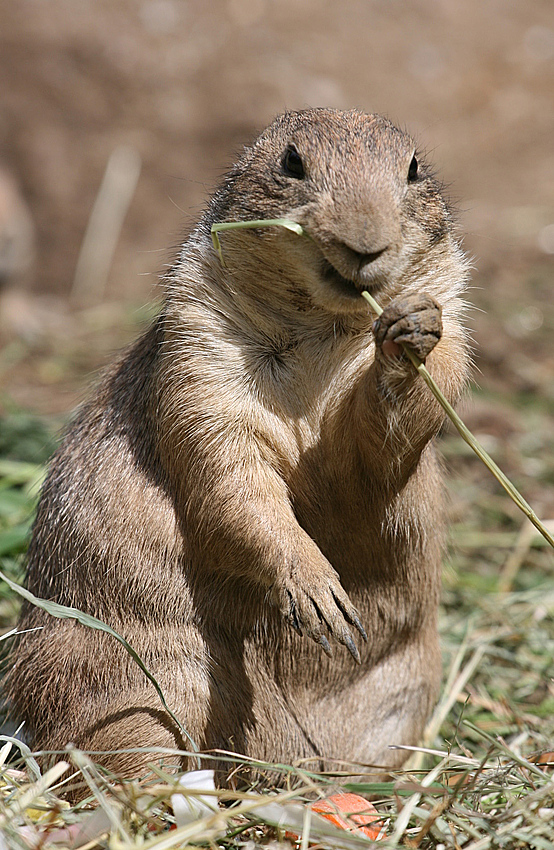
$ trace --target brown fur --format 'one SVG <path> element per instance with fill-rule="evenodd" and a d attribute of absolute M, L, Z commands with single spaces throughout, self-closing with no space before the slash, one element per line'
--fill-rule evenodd
<path fill-rule="evenodd" d="M 466 262 L 453 237 L 449 211 L 432 176 L 421 165 L 417 180 L 407 180 L 415 143 L 383 118 L 353 111 L 309 110 L 280 116 L 243 155 L 214 196 L 204 217 L 185 244 L 169 277 L 165 302 L 158 320 L 106 375 L 94 399 L 80 411 L 52 462 L 38 510 L 29 557 L 28 586 L 34 593 L 101 617 L 128 638 L 159 681 L 172 708 L 201 748 L 222 747 L 271 761 L 335 758 L 394 766 L 405 758 L 389 744 L 416 743 L 435 698 L 441 671 L 436 626 L 444 520 L 441 475 L 433 440 L 444 419 L 442 411 L 394 342 L 410 341 L 450 400 L 456 400 L 466 379 L 468 358 L 459 297 L 467 275 Z M 44 627 L 20 638 L 8 682 L 12 701 L 35 748 L 61 748 L 69 741 L 91 750 L 146 746 L 187 747 L 144 676 L 120 646 L 107 637 L 25 606 L 20 628 Z M 290 217 L 305 227 L 309 240 L 277 227 L 223 234 L 224 268 L 212 248 L 209 230 L 213 221 Z M 103 760 L 120 771 L 138 774 L 150 757 L 115 755 Z M 282 156 L 293 143 L 305 166 L 305 177 L 287 175 Z M 370 289 L 386 309 L 373 334 L 371 313 L 359 290 Z M 354 637 L 358 614 L 368 640 Z"/>

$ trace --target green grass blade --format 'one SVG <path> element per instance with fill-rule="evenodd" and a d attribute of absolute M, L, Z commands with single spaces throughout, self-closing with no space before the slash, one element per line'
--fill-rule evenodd
<path fill-rule="evenodd" d="M 128 642 L 117 632 L 111 627 L 93 616 L 72 607 L 68 607 L 52 601 L 39 598 L 26 589 L 12 581 L 0 571 L 0 577 L 13 591 L 33 605 L 45 611 L 52 616 L 61 619 L 74 619 L 82 625 L 108 634 L 122 645 L 144 673 L 156 690 L 164 708 L 182 733 L 189 741 L 194 751 L 198 753 L 198 747 L 176 716 L 168 706 L 162 691 L 157 681 L 147 668 L 141 658 Z"/>
<path fill-rule="evenodd" d="M 40 481 L 44 474 L 44 468 L 42 465 L 30 463 L 23 461 L 14 460 L 7 458 L 0 458 L 0 477 L 6 480 L 9 485 L 18 485 L 33 484 Z"/>
<path fill-rule="evenodd" d="M 290 219 L 282 219 L 260 220 L 255 220 L 235 222 L 226 222 L 214 223 L 211 228 L 212 242 L 223 267 L 225 265 L 218 233 L 235 229 L 251 229 L 263 227 L 280 226 L 285 228 L 299 235 L 304 235 L 303 227 Z"/>
<path fill-rule="evenodd" d="M 470 431 L 443 394 L 426 368 L 424 364 L 408 346 L 402 344 L 402 348 L 437 400 L 441 405 L 458 431 L 460 435 L 485 465 L 520 509 L 528 518 L 554 549 L 554 539 L 527 502 Z M 361 293 L 378 316 L 383 312 L 381 307 L 369 293 L 365 291 Z"/>
<path fill-rule="evenodd" d="M 0 532 L 0 557 L 9 554 L 23 552 L 27 543 L 32 522 L 28 521 L 17 525 Z"/>

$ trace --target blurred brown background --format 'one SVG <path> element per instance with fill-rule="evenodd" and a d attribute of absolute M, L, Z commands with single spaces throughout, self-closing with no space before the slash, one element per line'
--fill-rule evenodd
<path fill-rule="evenodd" d="M 318 105 L 382 112 L 410 130 L 430 154 L 460 209 L 460 226 L 476 266 L 470 300 L 487 313 L 472 313 L 482 384 L 502 394 L 532 393 L 554 404 L 554 356 L 550 342 L 554 321 L 554 8 L 551 0 L 340 0 L 0 0 L 0 379 L 8 402 L 48 414 L 66 411 L 83 395 L 89 372 L 105 362 L 111 351 L 135 335 L 144 315 L 137 308 L 159 294 L 153 288 L 175 246 L 237 150 L 282 109 Z"/>

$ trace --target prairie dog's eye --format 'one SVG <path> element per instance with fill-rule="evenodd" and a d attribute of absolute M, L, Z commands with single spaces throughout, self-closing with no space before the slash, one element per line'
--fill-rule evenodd
<path fill-rule="evenodd" d="M 287 175 L 299 179 L 304 178 L 305 174 L 302 160 L 298 152 L 294 146 L 290 145 L 286 150 L 283 159 L 283 169 Z"/>
<path fill-rule="evenodd" d="M 414 154 L 411 161 L 408 172 L 408 182 L 413 182 L 417 179 L 418 175 L 418 162 Z"/>

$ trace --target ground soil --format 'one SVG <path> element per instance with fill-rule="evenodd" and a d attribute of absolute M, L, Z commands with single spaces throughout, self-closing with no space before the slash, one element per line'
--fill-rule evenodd
<path fill-rule="evenodd" d="M 0 190 L 0 277 L 5 276 L 1 302 L 0 376 L 8 403 L 47 413 L 65 413 L 83 396 L 91 372 L 103 364 L 113 350 L 135 334 L 143 314 L 136 308 L 156 296 L 156 279 L 236 150 L 282 109 L 319 105 L 383 112 L 410 129 L 432 158 L 458 204 L 466 248 L 475 259 L 474 288 L 469 299 L 483 311 L 472 313 L 481 383 L 506 393 L 534 393 L 554 403 L 554 355 L 550 341 L 553 324 L 554 192 L 554 23 L 551 0 L 416 0 L 409 4 L 396 0 L 278 0 L 0 0 L 0 167 L 11 188 Z M 77 261 L 91 212 L 110 156 L 121 146 L 138 154 L 142 168 L 108 273 L 106 290 L 88 294 L 87 310 L 71 299 Z M 21 244 L 19 261 L 2 265 L 3 237 L 10 226 Z M 30 227 L 34 235 L 34 260 L 28 263 Z"/>

